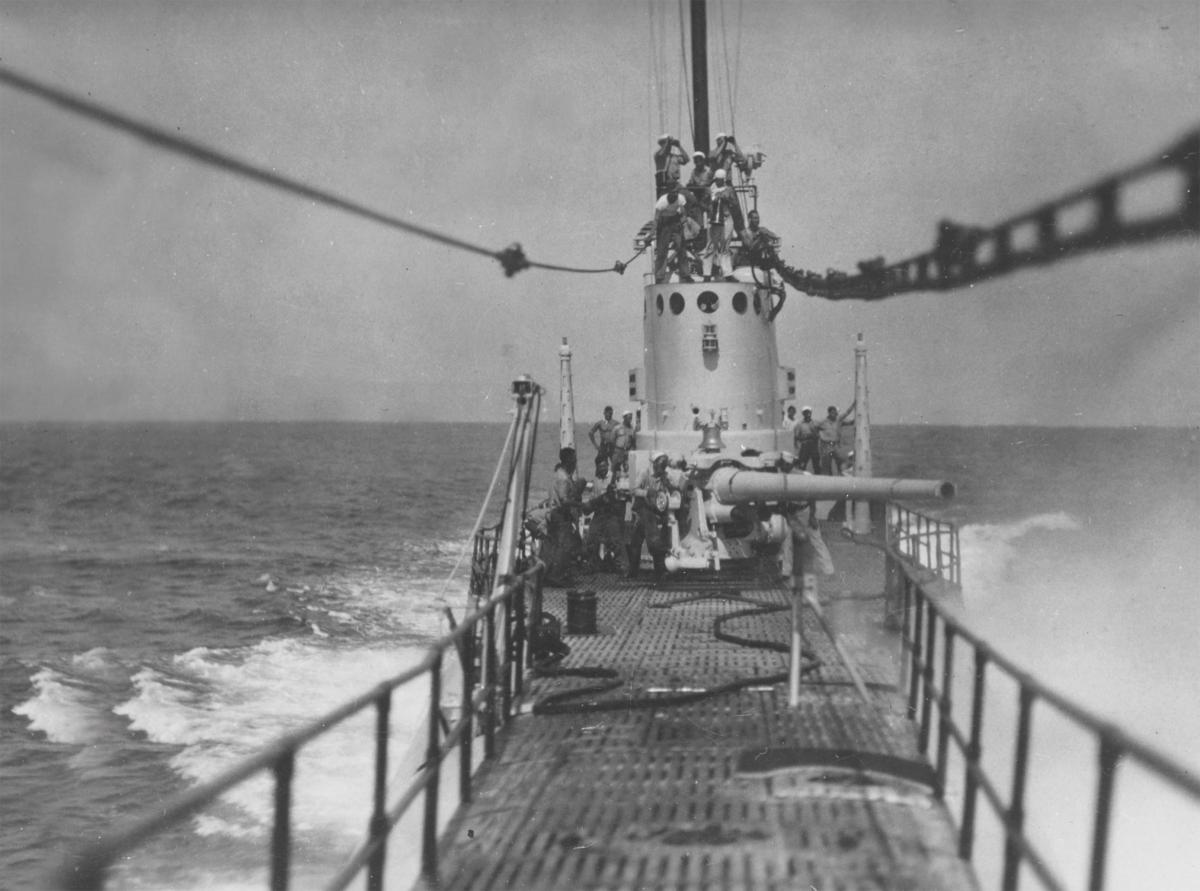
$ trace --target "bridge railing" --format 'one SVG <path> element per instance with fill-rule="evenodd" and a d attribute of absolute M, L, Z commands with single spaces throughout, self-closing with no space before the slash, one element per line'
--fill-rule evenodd
<path fill-rule="evenodd" d="M 1095 742 L 1094 813 L 1090 835 L 1086 887 L 1091 891 L 1103 890 L 1112 842 L 1113 806 L 1119 767 L 1134 763 L 1200 809 L 1200 780 L 1178 762 L 1148 746 L 1054 690 L 1014 664 L 960 621 L 934 592 L 932 571 L 944 580 L 958 579 L 958 536 L 948 537 L 942 522 L 901 508 L 888 516 L 902 518 L 896 528 L 909 530 L 889 543 L 889 578 L 898 580 L 901 630 L 908 684 L 908 716 L 917 723 L 919 748 L 934 762 L 937 796 L 945 798 L 951 749 L 963 767 L 962 810 L 959 822 L 959 856 L 972 861 L 977 837 L 977 807 L 981 794 L 1003 829 L 1003 856 L 1000 889 L 1016 891 L 1022 870 L 1031 872 L 1045 889 L 1064 889 L 1080 885 L 1064 881 L 1050 864 L 1044 848 L 1027 834 L 1026 817 L 1036 805 L 1028 796 L 1031 755 L 1036 743 L 1033 718 L 1038 704 L 1055 712 Z M 984 728 L 991 701 L 986 695 L 991 674 L 1005 677 L 1017 690 L 1017 720 L 1013 734 L 1010 787 L 1006 797 L 1000 783 L 984 769 Z M 954 701 L 956 647 L 966 647 L 964 662 L 971 667 L 969 724 L 964 727 Z"/>
<path fill-rule="evenodd" d="M 436 885 L 438 864 L 438 802 L 443 762 L 456 748 L 459 752 L 458 779 L 460 803 L 471 801 L 474 737 L 483 737 L 483 760 L 493 758 L 496 729 L 513 717 L 528 656 L 526 616 L 538 617 L 544 565 L 521 558 L 522 529 L 542 391 L 529 380 L 514 383 L 517 406 L 509 436 L 509 484 L 502 520 L 496 527 L 481 530 L 475 535 L 470 592 L 474 607 L 451 631 L 430 644 L 419 663 L 287 735 L 208 782 L 191 789 L 70 856 L 50 879 L 50 886 L 63 889 L 103 889 L 111 866 L 166 830 L 196 816 L 229 791 L 268 770 L 275 778 L 269 857 L 270 888 L 277 891 L 288 888 L 291 874 L 293 777 L 296 758 L 305 746 L 363 711 L 375 710 L 373 800 L 367 837 L 325 887 L 342 890 L 365 872 L 367 889 L 383 889 L 385 860 L 390 833 L 417 799 L 423 797 L 421 873 L 431 886 Z M 429 687 L 425 760 L 405 788 L 388 790 L 391 696 L 401 687 L 424 681 Z M 463 668 L 459 716 L 454 723 L 447 722 L 443 680 L 443 659 L 454 650 Z"/>

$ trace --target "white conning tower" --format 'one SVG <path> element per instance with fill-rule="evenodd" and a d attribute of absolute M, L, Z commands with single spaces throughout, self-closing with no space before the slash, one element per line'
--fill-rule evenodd
<path fill-rule="evenodd" d="M 633 373 L 644 377 L 642 381 L 631 380 L 631 390 L 646 405 L 639 447 L 689 453 L 699 445 L 702 433 L 695 429 L 695 417 L 703 424 L 719 423 L 725 448 L 735 454 L 746 448 L 765 451 L 791 448 L 779 431 L 781 403 L 789 394 L 786 369 L 779 368 L 770 290 L 755 283 L 751 269 L 739 268 L 737 281 L 648 283 L 644 289 L 644 366 Z"/>

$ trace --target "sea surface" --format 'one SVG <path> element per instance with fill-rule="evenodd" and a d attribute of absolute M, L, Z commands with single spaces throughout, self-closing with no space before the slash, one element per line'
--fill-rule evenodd
<path fill-rule="evenodd" d="M 444 631 L 443 606 L 462 609 L 468 579 L 461 558 L 506 437 L 504 424 L 5 424 L 0 432 L 0 888 L 36 888 L 64 850 L 215 775 L 268 740 L 311 719 L 419 659 L 423 645 Z M 983 633 L 1036 675 L 1193 769 L 1200 770 L 1200 560 L 1200 446 L 1196 430 L 878 426 L 873 429 L 875 474 L 951 479 L 959 498 L 935 512 L 962 526 L 965 616 Z M 263 887 L 271 788 L 264 778 L 137 855 L 118 874 L 116 887 L 196 889 Z M 308 873 L 327 876 L 367 826 L 371 759 L 369 715 L 324 740 L 297 764 L 296 856 Z M 1153 821 L 1173 807 L 1137 785 L 1118 789 L 1116 889 L 1151 837 L 1173 843 L 1175 830 Z M 393 708 L 393 731 L 402 744 L 419 730 L 421 691 L 411 690 Z M 1137 887 L 1169 888 L 1189 875 L 1170 862 L 1158 877 L 1142 863 Z M 1089 748 L 1065 737 L 1044 764 L 1095 759 Z M 557 436 L 553 424 L 542 429 L 539 483 L 549 482 Z M 1064 804 L 1034 818 L 1034 828 L 1083 820 Z M 1045 769 L 1046 785 L 1053 789 L 1060 771 Z"/>

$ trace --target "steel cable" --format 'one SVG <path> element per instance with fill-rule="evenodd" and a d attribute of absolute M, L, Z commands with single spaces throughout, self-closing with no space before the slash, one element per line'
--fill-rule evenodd
<path fill-rule="evenodd" d="M 623 272 L 625 264 L 618 262 L 607 268 L 589 269 L 531 262 L 527 259 L 518 242 L 498 251 L 418 225 L 292 178 L 281 175 L 162 129 L 24 76 L 0 65 L 0 82 L 108 127 L 133 135 L 152 145 L 283 191 L 298 195 L 389 227 L 458 249 L 493 258 L 501 263 L 508 278 L 527 267 L 576 273 Z"/>

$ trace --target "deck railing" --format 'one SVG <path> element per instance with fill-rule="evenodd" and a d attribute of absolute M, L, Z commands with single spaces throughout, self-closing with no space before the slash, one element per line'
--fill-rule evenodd
<path fill-rule="evenodd" d="M 897 503 L 889 502 L 887 506 L 887 531 L 888 541 L 898 554 L 921 566 L 933 571 L 950 583 L 957 585 L 961 584 L 961 567 L 959 533 L 957 527 L 946 521 L 937 519 Z"/>
<path fill-rule="evenodd" d="M 1044 851 L 1026 834 L 1026 820 L 1031 804 L 1026 795 L 1034 740 L 1033 709 L 1039 703 L 1058 713 L 1095 741 L 1094 817 L 1091 831 L 1086 888 L 1095 891 L 1105 888 L 1118 767 L 1125 762 L 1136 763 L 1200 809 L 1200 780 L 1177 762 L 1151 748 L 1050 688 L 1014 664 L 965 626 L 932 591 L 930 570 L 945 580 L 958 579 L 958 535 L 948 536 L 943 522 L 891 504 L 889 518 L 898 517 L 897 530 L 909 530 L 889 542 L 889 578 L 899 579 L 902 635 L 908 681 L 908 716 L 918 724 L 918 743 L 927 756 L 935 729 L 934 761 L 937 796 L 945 798 L 952 744 L 963 765 L 962 813 L 959 822 L 959 854 L 965 859 L 973 859 L 977 834 L 976 810 L 980 792 L 1001 824 L 1003 836 L 1002 890 L 1016 891 L 1023 867 L 1034 874 L 1044 888 L 1060 890 L 1079 885 L 1065 883 L 1052 868 Z M 1006 800 L 999 784 L 983 767 L 985 715 L 989 670 L 1007 678 L 1017 689 L 1017 720 L 1014 733 L 1010 791 Z M 958 643 L 966 646 L 972 673 L 969 727 L 964 729 L 953 705 L 955 649 Z"/>
<path fill-rule="evenodd" d="M 266 747 L 212 780 L 179 795 L 146 816 L 114 831 L 101 841 L 77 851 L 51 876 L 50 885 L 61 889 L 102 889 L 111 866 L 163 831 L 193 817 L 225 793 L 267 770 L 275 776 L 274 807 L 269 856 L 270 888 L 281 891 L 290 885 L 293 772 L 296 756 L 309 743 L 361 712 L 374 708 L 376 716 L 372 810 L 366 839 L 325 887 L 342 890 L 365 872 L 367 889 L 382 889 L 389 834 L 415 801 L 423 795 L 421 873 L 430 885 L 436 885 L 438 864 L 438 801 L 443 762 L 456 747 L 459 752 L 459 802 L 471 801 L 474 736 L 483 736 L 483 760 L 493 758 L 496 729 L 513 716 L 527 659 L 526 615 L 536 616 L 541 597 L 542 563 L 522 567 L 520 548 L 542 390 L 526 379 L 514 383 L 516 406 L 507 448 L 509 483 L 500 525 L 475 534 L 470 591 L 474 607 L 451 631 L 432 643 L 419 663 Z M 390 709 L 394 690 L 423 679 L 429 684 L 426 751 L 423 765 L 389 805 Z M 455 723 L 447 722 L 442 672 L 444 657 L 456 650 L 462 666 L 461 706 Z M 526 609 L 527 599 L 536 609 Z"/>

